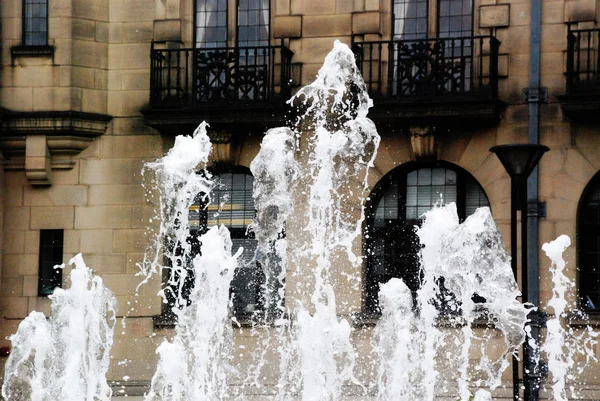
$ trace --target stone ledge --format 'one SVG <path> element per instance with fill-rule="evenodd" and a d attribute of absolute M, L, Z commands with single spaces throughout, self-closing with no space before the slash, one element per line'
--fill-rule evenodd
<path fill-rule="evenodd" d="M 3 109 L 0 112 L 0 149 L 5 157 L 4 170 L 25 170 L 32 185 L 51 185 L 51 169 L 71 169 L 76 164 L 72 158 L 88 147 L 90 143 L 105 132 L 111 117 L 106 115 L 72 111 L 16 112 Z"/>

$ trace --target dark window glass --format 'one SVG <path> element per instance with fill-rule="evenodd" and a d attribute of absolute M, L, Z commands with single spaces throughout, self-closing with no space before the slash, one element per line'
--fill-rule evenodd
<path fill-rule="evenodd" d="M 411 168 L 397 168 L 381 180 L 372 193 L 368 207 L 369 213 L 365 233 L 366 268 L 365 311 L 369 313 L 376 313 L 378 309 L 378 297 L 379 285 L 394 277 L 401 278 L 414 294 L 419 289 L 421 277 L 418 253 L 421 245 L 415 232 L 415 225 L 419 225 L 422 214 L 429 210 L 436 204 L 456 203 L 459 216 L 462 220 L 474 212 L 477 207 L 489 206 L 489 202 L 482 188 L 472 176 L 464 171 L 444 164 Z M 445 309 L 447 305 L 440 305 L 441 310 Z M 443 291 L 443 283 L 440 283 Z"/>
<path fill-rule="evenodd" d="M 269 46 L 269 36 L 270 4 L 269 0 L 239 0 L 237 13 L 238 17 L 238 39 L 237 37 L 238 46 L 242 47 Z"/>
<path fill-rule="evenodd" d="M 47 11 L 48 7 L 47 0 L 23 0 L 23 46 L 46 46 L 48 36 Z"/>
<path fill-rule="evenodd" d="M 438 25 L 439 29 L 439 36 L 443 38 L 452 37 L 467 37 L 472 35 L 473 25 L 473 0 L 439 0 L 438 6 L 439 12 L 439 21 Z"/>
<path fill-rule="evenodd" d="M 218 184 L 211 194 L 210 203 L 204 194 L 199 194 L 196 198 L 194 203 L 189 209 L 189 226 L 191 235 L 188 240 L 192 249 L 191 255 L 187 261 L 191 265 L 191 260 L 201 251 L 201 245 L 198 241 L 198 237 L 215 225 L 224 225 L 229 229 L 232 241 L 232 252 L 236 252 L 242 246 L 244 251 L 238 260 L 238 268 L 231 284 L 231 291 L 233 302 L 233 313 L 237 316 L 249 316 L 261 308 L 260 301 L 263 279 L 262 272 L 256 262 L 255 257 L 257 243 L 252 233 L 247 233 L 247 228 L 255 216 L 255 207 L 252 195 L 253 187 L 253 176 L 248 172 L 238 172 L 228 172 L 215 175 L 215 179 Z M 181 289 L 183 298 L 187 299 L 193 285 L 194 278 L 190 270 Z M 165 292 L 171 306 L 175 301 L 175 295 L 180 291 L 172 287 L 170 291 Z"/>
<path fill-rule="evenodd" d="M 428 0 L 393 0 L 394 32 L 394 39 L 401 40 L 423 39 L 427 37 Z"/>
<path fill-rule="evenodd" d="M 578 280 L 580 304 L 583 309 L 592 310 L 600 310 L 600 289 L 599 285 L 600 281 L 600 176 L 596 176 L 588 188 L 584 193 L 580 207 L 578 219 L 579 267 L 579 276 Z"/>
<path fill-rule="evenodd" d="M 38 285 L 38 296 L 46 296 L 52 294 L 56 287 L 61 287 L 62 283 L 62 269 L 55 269 L 54 266 L 62 264 L 63 252 L 63 238 L 64 234 L 62 229 L 54 230 L 40 230 L 39 270 Z"/>
<path fill-rule="evenodd" d="M 195 39 L 196 47 L 203 48 L 227 47 L 227 4 L 228 0 L 196 0 L 196 26 Z"/>

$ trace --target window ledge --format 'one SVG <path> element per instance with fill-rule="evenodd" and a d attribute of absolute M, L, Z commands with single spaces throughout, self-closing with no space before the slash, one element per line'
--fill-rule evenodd
<path fill-rule="evenodd" d="M 581 310 L 575 310 L 568 313 L 567 318 L 567 324 L 572 327 L 592 326 L 596 327 L 600 327 L 600 310 L 593 310 L 589 311 Z"/>
<path fill-rule="evenodd" d="M 356 328 L 371 327 L 376 325 L 381 318 L 381 314 L 373 313 L 358 312 L 351 315 L 352 324 Z M 441 328 L 456 328 L 464 326 L 464 320 L 447 315 L 439 315 L 434 326 Z M 494 322 L 488 318 L 486 311 L 481 311 L 479 316 L 474 321 L 472 327 L 481 327 L 494 328 Z"/>
<path fill-rule="evenodd" d="M 11 47 L 11 54 L 13 58 L 20 57 L 53 57 L 55 48 L 49 45 L 39 46 L 25 46 L 21 45 Z"/>
<path fill-rule="evenodd" d="M 175 328 L 176 324 L 176 318 L 163 315 L 153 316 L 153 324 L 155 329 L 171 329 Z M 252 318 L 251 316 L 240 316 L 236 317 L 232 317 L 231 320 L 232 326 L 235 328 L 251 327 L 256 326 L 256 322 Z"/>

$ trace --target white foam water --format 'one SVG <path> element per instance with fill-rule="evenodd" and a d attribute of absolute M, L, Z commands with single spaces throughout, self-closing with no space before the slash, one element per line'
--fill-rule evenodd
<path fill-rule="evenodd" d="M 7 360 L 2 395 L 8 401 L 110 401 L 112 393 L 106 379 L 110 361 L 110 352 L 113 342 L 113 333 L 116 320 L 115 299 L 110 291 L 104 286 L 101 278 L 93 275 L 91 269 L 86 266 L 80 253 L 79 254 L 68 262 L 73 268 L 69 275 L 70 287 L 66 289 L 56 288 L 50 297 L 52 304 L 51 313 L 48 319 L 40 312 L 32 312 L 19 326 L 17 333 L 11 336 L 12 352 Z"/>

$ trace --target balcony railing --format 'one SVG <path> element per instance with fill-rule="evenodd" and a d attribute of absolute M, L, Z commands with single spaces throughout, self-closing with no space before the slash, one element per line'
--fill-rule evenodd
<path fill-rule="evenodd" d="M 392 101 L 415 100 L 420 97 L 429 99 L 464 95 L 469 96 L 480 96 L 496 100 L 498 93 L 498 55 L 500 43 L 493 35 L 481 36 L 411 40 L 374 41 L 353 43 L 353 48 L 364 79 L 372 97 Z"/>
<path fill-rule="evenodd" d="M 567 38 L 567 54 L 566 91 L 568 96 L 583 94 L 600 93 L 600 54 L 598 51 L 600 39 L 600 29 L 586 29 L 584 30 L 569 30 Z"/>
<path fill-rule="evenodd" d="M 232 105 L 285 102 L 291 96 L 291 61 L 293 52 L 283 45 L 275 46 L 235 47 L 179 49 L 151 49 L 151 72 L 150 101 L 152 109 L 186 109 L 227 104 Z"/>

